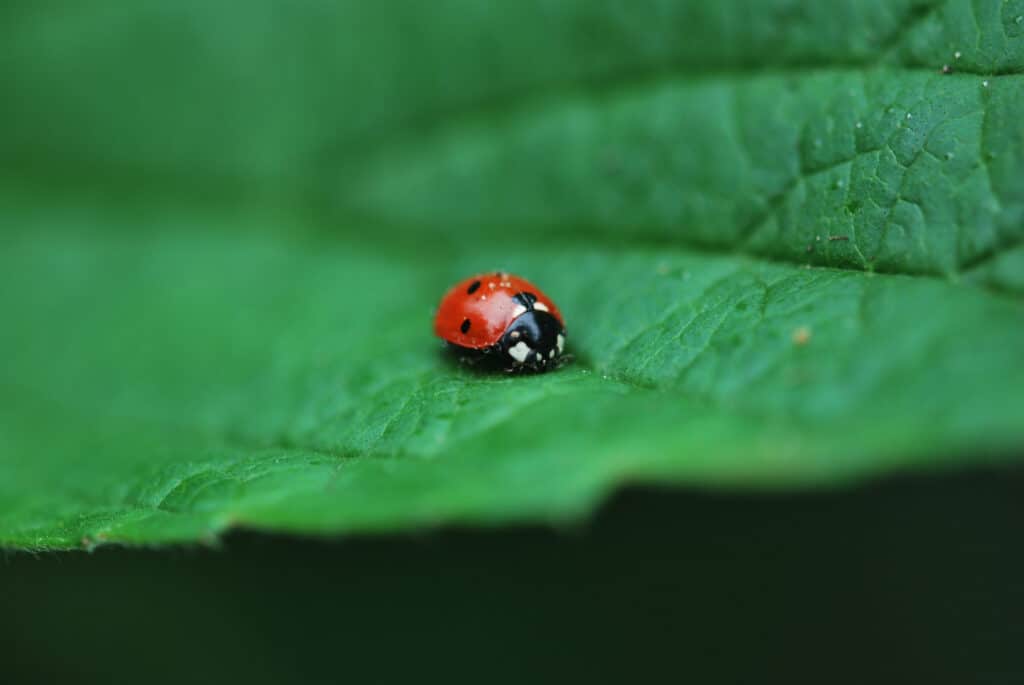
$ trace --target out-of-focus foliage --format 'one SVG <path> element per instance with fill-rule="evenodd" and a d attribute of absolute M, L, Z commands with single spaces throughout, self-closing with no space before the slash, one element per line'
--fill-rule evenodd
<path fill-rule="evenodd" d="M 894 479 L 841 492 L 765 495 L 681 492 L 620 495 L 573 534 L 536 527 L 435 534 L 359 536 L 328 542 L 263 535 L 231 535 L 215 549 L 153 550 L 102 549 L 93 554 L 8 554 L 2 571 L 0 641 L 5 647 L 5 683 L 120 683 L 131 673 L 145 673 L 146 685 L 176 685 L 194 680 L 278 685 L 283 682 L 331 682 L 341 675 L 358 682 L 417 682 L 436 663 L 450 674 L 486 673 L 488 683 L 557 682 L 631 682 L 639 673 L 689 678 L 701 683 L 761 683 L 766 672 L 786 683 L 817 683 L 825 672 L 829 684 L 1019 682 L 1024 595 L 1021 500 L 1024 472 L 979 470 L 951 477 Z M 850 659 L 850 644 L 865 658 Z M 736 658 L 722 658 L 724 644 Z"/>
<path fill-rule="evenodd" d="M 253 3 L 94 2 L 12 2 L 0 9 L 0 306 L 0 544 L 27 549 L 192 540 L 238 525 L 306 532 L 393 529 L 455 521 L 483 523 L 578 516 L 617 483 L 639 480 L 772 488 L 825 485 L 912 466 L 929 467 L 1021 452 L 1024 435 L 1024 11 L 1022 2 L 521 2 L 501 10 L 486 2 Z M 451 280 L 495 267 L 522 273 L 553 295 L 567 317 L 575 363 L 544 377 L 476 375 L 442 356 L 430 330 L 431 308 Z"/>

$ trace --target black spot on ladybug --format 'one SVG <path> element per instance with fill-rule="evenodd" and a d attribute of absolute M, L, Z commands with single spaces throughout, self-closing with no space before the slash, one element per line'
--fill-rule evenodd
<path fill-rule="evenodd" d="M 481 285 L 481 281 L 476 280 L 469 286 L 466 293 L 471 295 L 479 289 Z M 468 324 L 463 324 L 466 325 L 468 328 Z"/>
<path fill-rule="evenodd" d="M 470 319 L 466 318 L 462 323 L 460 327 L 461 332 L 464 334 L 468 332 L 470 328 L 471 324 Z M 475 285 L 479 285 L 478 281 Z"/>

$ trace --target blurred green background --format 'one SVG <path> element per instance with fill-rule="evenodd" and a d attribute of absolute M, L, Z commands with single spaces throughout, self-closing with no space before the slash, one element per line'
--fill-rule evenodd
<path fill-rule="evenodd" d="M 622 680 L 659 673 L 681 680 L 1008 683 L 1023 679 L 1024 569 L 1021 460 L 1024 451 L 1024 2 L 1013 0 L 522 1 L 224 2 L 6 0 L 0 7 L 0 546 L 11 550 L 0 570 L 0 651 L 5 681 L 357 681 L 451 673 L 483 680 Z M 455 279 L 496 267 L 521 272 L 543 286 L 567 314 L 574 364 L 545 377 L 505 378 L 469 373 L 441 355 L 428 327 L 437 296 Z"/>

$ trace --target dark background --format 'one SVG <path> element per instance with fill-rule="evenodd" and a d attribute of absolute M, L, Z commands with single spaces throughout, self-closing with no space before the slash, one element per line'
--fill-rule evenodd
<path fill-rule="evenodd" d="M 591 523 L 569 529 L 450 530 L 399 536 L 300 540 L 248 532 L 231 535 L 217 546 L 161 550 L 101 548 L 95 552 L 8 556 L 0 570 L 4 680 L 8 682 L 285 682 L 457 680 L 515 682 L 664 680 L 685 682 L 1024 683 L 1024 553 L 1024 469 L 888 480 L 852 490 L 785 496 L 730 495 L 632 489 L 613 499 Z"/>

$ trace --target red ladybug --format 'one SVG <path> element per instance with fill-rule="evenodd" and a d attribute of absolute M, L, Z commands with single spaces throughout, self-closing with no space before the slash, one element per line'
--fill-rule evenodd
<path fill-rule="evenodd" d="M 437 313 L 434 326 L 436 335 L 463 351 L 497 360 L 511 371 L 542 371 L 562 360 L 566 333 L 562 316 L 553 301 L 527 280 L 507 273 L 498 272 L 470 277 L 456 284 L 444 295 Z"/>

